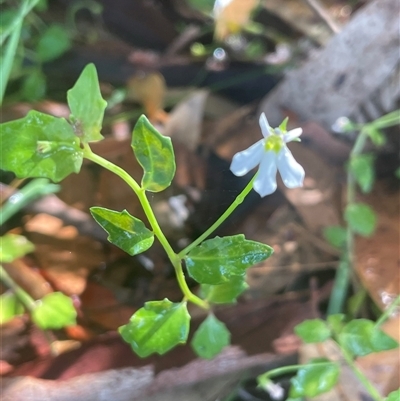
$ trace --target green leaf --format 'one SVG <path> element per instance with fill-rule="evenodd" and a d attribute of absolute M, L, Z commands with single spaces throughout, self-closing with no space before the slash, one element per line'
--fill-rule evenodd
<path fill-rule="evenodd" d="M 24 313 L 24 309 L 22 305 L 18 300 L 18 299 L 13 292 L 7 291 L 0 296 L 0 324 L 3 324 L 15 317 Z"/>
<path fill-rule="evenodd" d="M 142 221 L 132 216 L 125 210 L 119 212 L 99 207 L 91 207 L 90 211 L 93 217 L 102 228 L 109 234 L 108 239 L 110 242 L 122 249 L 130 255 L 135 255 L 143 252 L 150 248 L 154 241 L 154 235 L 151 231 L 147 229 Z"/>
<path fill-rule="evenodd" d="M 400 389 L 399 389 L 390 393 L 385 400 L 386 401 L 399 401 L 400 399 Z"/>
<path fill-rule="evenodd" d="M 204 299 L 211 303 L 218 304 L 225 304 L 232 303 L 236 302 L 236 298 L 249 287 L 245 280 L 245 276 L 233 276 L 230 280 L 223 284 L 216 285 L 202 284 L 201 287 L 201 293 Z"/>
<path fill-rule="evenodd" d="M 345 228 L 340 226 L 330 226 L 325 228 L 324 229 L 323 234 L 325 238 L 328 242 L 331 245 L 337 248 L 342 248 L 346 241 L 347 232 Z"/>
<path fill-rule="evenodd" d="M 322 342 L 326 340 L 331 337 L 331 331 L 329 327 L 326 322 L 320 319 L 314 319 L 310 320 L 306 320 L 299 324 L 294 328 L 295 333 L 306 343 L 313 343 Z"/>
<path fill-rule="evenodd" d="M 102 140 L 104 138 L 100 133 L 104 115 L 104 111 L 108 103 L 102 98 L 96 68 L 93 64 L 88 64 L 83 70 L 74 86 L 67 93 L 67 99 L 71 112 L 70 118 L 73 123 L 76 134 L 81 137 L 84 143 Z"/>
<path fill-rule="evenodd" d="M 36 4 L 34 9 L 39 12 L 43 12 L 47 11 L 48 7 L 48 1 L 46 0 L 38 0 Z"/>
<path fill-rule="evenodd" d="M 340 314 L 339 312 L 338 314 L 334 314 L 327 317 L 327 321 L 328 323 L 335 335 L 339 334 L 344 326 L 346 317 L 345 314 Z"/>
<path fill-rule="evenodd" d="M 344 216 L 350 227 L 353 231 L 363 236 L 370 236 L 374 232 L 376 224 L 376 217 L 375 213 L 372 208 L 365 204 L 361 203 L 354 203 L 348 205 L 345 210 Z"/>
<path fill-rule="evenodd" d="M 210 13 L 212 12 L 215 0 L 188 0 L 188 2 L 190 5 L 192 7 L 202 12 L 206 13 Z"/>
<path fill-rule="evenodd" d="M 38 57 L 41 62 L 46 62 L 55 59 L 60 56 L 68 50 L 71 46 L 71 41 L 68 33 L 62 25 L 56 24 L 52 24 L 46 29 L 40 38 L 36 49 L 36 53 Z"/>
<path fill-rule="evenodd" d="M 37 177 L 48 178 L 56 182 L 60 181 L 73 172 L 79 172 L 82 164 L 83 154 L 78 138 L 74 134 L 72 128 L 64 118 L 58 118 L 35 111 L 31 111 L 24 118 L 5 123 L 0 125 L 0 141 L 2 145 L 0 149 L 0 169 L 14 172 L 19 178 Z"/>
<path fill-rule="evenodd" d="M 46 78 L 44 74 L 39 70 L 35 70 L 35 71 L 31 73 L 24 79 L 21 91 L 23 98 L 29 101 L 33 101 L 38 100 L 43 98 L 46 92 Z"/>
<path fill-rule="evenodd" d="M 162 135 L 155 129 L 143 114 L 138 120 L 134 128 L 132 135 L 132 140 L 131 145 L 136 158 L 144 170 L 144 174 L 141 185 L 145 190 L 153 192 L 160 192 L 169 186 L 175 174 L 176 167 L 175 164 L 175 158 L 173 149 L 171 139 Z"/>
<path fill-rule="evenodd" d="M 44 330 L 47 329 L 60 329 L 67 326 L 76 325 L 76 311 L 73 305 L 71 298 L 59 292 L 54 292 L 44 296 L 43 298 L 35 302 L 36 305 L 31 315 L 34 323 L 40 328 Z"/>
<path fill-rule="evenodd" d="M 377 128 L 372 124 L 365 128 L 366 131 L 373 144 L 378 147 L 382 146 L 386 143 L 386 139 L 383 133 Z"/>
<path fill-rule="evenodd" d="M 266 47 L 264 43 L 260 40 L 259 39 L 255 39 L 255 40 L 250 41 L 244 50 L 245 50 L 245 53 L 246 57 L 251 58 L 253 59 L 263 57 L 261 56 L 267 52 Z M 258 31 L 258 29 L 255 29 L 255 31 Z M 255 28 L 259 27 L 255 26 Z M 285 132 L 287 131 L 282 131 Z"/>
<path fill-rule="evenodd" d="M 193 279 L 202 284 L 210 284 L 214 285 L 226 283 L 234 276 L 243 276 L 247 268 L 268 258 L 272 254 L 273 249 L 267 245 L 253 241 L 246 240 L 243 234 L 233 236 L 219 237 L 205 241 L 201 244 L 189 252 L 185 259 L 186 266 L 189 274 Z"/>
<path fill-rule="evenodd" d="M 34 245 L 23 236 L 14 234 L 6 234 L 0 238 L 0 262 L 8 263 L 26 254 L 34 251 Z"/>
<path fill-rule="evenodd" d="M 230 344 L 230 333 L 225 324 L 218 320 L 213 314 L 209 314 L 207 318 L 203 321 L 195 333 L 191 344 L 193 349 L 196 353 L 199 356 L 206 359 L 211 359 L 218 354 L 219 354 L 224 347 Z"/>
<path fill-rule="evenodd" d="M 371 191 L 375 179 L 374 160 L 374 156 L 370 154 L 361 154 L 363 155 L 353 156 L 350 160 L 350 165 L 349 165 L 351 173 L 353 174 L 363 193 L 367 193 Z"/>
<path fill-rule="evenodd" d="M 178 344 L 182 344 L 186 343 L 189 331 L 190 316 L 187 310 L 186 302 L 178 303 L 172 303 L 167 299 L 160 301 L 154 301 L 146 302 L 144 307 L 138 310 L 131 318 L 128 324 L 120 327 L 119 331 L 124 341 L 130 344 L 134 352 L 141 357 L 145 357 L 153 353 L 164 354 Z"/>
<path fill-rule="evenodd" d="M 347 302 L 347 306 L 348 314 L 354 318 L 355 317 L 359 314 L 359 312 L 364 304 L 365 304 L 367 296 L 367 292 L 364 287 L 362 287 L 350 297 Z"/>
<path fill-rule="evenodd" d="M 305 365 L 299 369 L 295 377 L 291 379 L 291 387 L 288 395 L 292 398 L 301 397 L 314 397 L 328 391 L 334 387 L 338 379 L 340 370 L 339 368 L 339 364 L 335 363 L 320 363 L 314 364 L 310 363 L 310 364 Z"/>
<path fill-rule="evenodd" d="M 11 9 L 2 9 L 2 11 L 0 21 L 0 33 L 1 33 L 8 27 L 15 23 L 15 21 L 19 19 L 19 13 L 17 10 Z"/>
<path fill-rule="evenodd" d="M 338 336 L 339 344 L 354 356 L 363 356 L 372 353 L 397 348 L 398 344 L 395 340 L 386 334 L 378 328 L 376 328 L 374 322 L 366 319 L 355 319 L 346 324 Z"/>

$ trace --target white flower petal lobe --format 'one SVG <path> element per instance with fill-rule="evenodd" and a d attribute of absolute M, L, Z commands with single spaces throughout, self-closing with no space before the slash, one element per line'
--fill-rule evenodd
<path fill-rule="evenodd" d="M 302 128 L 298 128 L 291 130 L 284 134 L 284 139 L 285 143 L 287 143 L 296 139 L 301 135 L 303 131 Z"/>
<path fill-rule="evenodd" d="M 259 123 L 262 133 L 265 139 L 271 135 L 271 128 L 266 117 L 264 113 L 260 114 Z"/>
<path fill-rule="evenodd" d="M 265 153 L 261 161 L 258 173 L 253 186 L 254 190 L 262 197 L 263 197 L 272 193 L 276 190 L 277 186 L 276 179 L 277 168 L 276 159 L 276 154 L 271 151 Z"/>
<path fill-rule="evenodd" d="M 259 164 L 264 154 L 264 140 L 262 139 L 245 150 L 237 153 L 233 157 L 230 169 L 234 175 L 238 176 L 242 176 L 246 174 L 255 167 Z"/>
<path fill-rule="evenodd" d="M 277 159 L 277 165 L 279 172 L 286 187 L 290 188 L 294 188 L 303 186 L 303 182 L 305 174 L 303 167 L 295 160 L 292 154 L 289 149 L 285 145 L 279 153 Z"/>

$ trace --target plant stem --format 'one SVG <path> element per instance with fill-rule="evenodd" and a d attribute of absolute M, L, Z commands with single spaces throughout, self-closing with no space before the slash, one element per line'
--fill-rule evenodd
<path fill-rule="evenodd" d="M 35 302 L 33 298 L 24 290 L 17 284 L 15 282 L 7 272 L 1 264 L 0 267 L 0 279 L 9 289 L 13 291 L 16 296 L 29 312 L 33 311 L 35 307 Z"/>
<path fill-rule="evenodd" d="M 388 318 L 394 311 L 400 303 L 400 295 L 398 295 L 396 299 L 391 303 L 389 307 L 385 310 L 377 321 L 375 325 L 375 328 L 379 328 Z"/>
<path fill-rule="evenodd" d="M 343 251 L 341 260 L 336 275 L 328 307 L 328 315 L 339 313 L 343 310 L 343 307 L 349 286 L 351 274 L 354 264 L 354 232 L 348 224 L 347 227 L 345 248 Z M 356 140 L 350 155 L 350 161 L 362 153 L 368 136 L 367 129 L 362 129 Z M 356 182 L 354 176 L 348 168 L 347 177 L 347 189 L 346 206 L 353 204 L 355 202 L 356 194 Z"/>
<path fill-rule="evenodd" d="M 353 359 L 345 349 L 340 346 L 340 344 L 338 344 L 341 350 L 343 356 L 347 363 L 351 368 L 359 380 L 363 385 L 364 387 L 375 401 L 384 401 L 384 397 L 382 397 L 378 391 L 364 374 L 358 367 L 355 363 Z"/>
<path fill-rule="evenodd" d="M 184 249 L 177 255 L 182 258 L 187 254 L 194 248 L 202 242 L 224 222 L 241 203 L 242 203 L 253 187 L 253 183 L 258 173 L 256 173 L 239 195 L 235 199 L 225 212 L 220 216 L 216 222 L 193 242 Z"/>
<path fill-rule="evenodd" d="M 11 35 L 7 43 L 4 47 L 4 54 L 2 58 L 2 64 L 0 67 L 0 105 L 2 104 L 6 89 L 8 81 L 12 68 L 14 61 L 15 54 L 17 49 L 21 33 L 23 20 L 21 20 L 17 25 L 16 23 L 14 30 Z"/>
<path fill-rule="evenodd" d="M 340 28 L 336 23 L 332 17 L 331 18 L 330 14 L 321 3 L 317 0 L 304 0 L 308 5 L 314 12 L 325 24 L 333 34 L 336 34 L 340 32 Z"/>
<path fill-rule="evenodd" d="M 38 178 L 28 183 L 24 187 L 19 190 L 14 192 L 9 198 L 2 206 L 0 210 L 1 211 L 0 218 L 0 225 L 4 224 L 6 221 L 23 208 L 30 203 L 39 198 L 46 195 L 57 192 L 59 191 L 60 187 L 59 185 L 51 183 L 48 179 Z"/>
<path fill-rule="evenodd" d="M 310 363 L 306 365 L 302 364 L 290 365 L 276 368 L 269 371 L 257 377 L 257 381 L 259 385 L 263 385 L 264 383 L 277 376 L 284 375 L 290 373 L 296 372 L 300 369 L 307 366 L 307 367 L 312 366 L 325 366 L 332 365 L 335 363 L 331 362 L 318 362 L 314 363 Z"/>
<path fill-rule="evenodd" d="M 327 314 L 330 315 L 340 313 L 343 309 L 344 302 L 347 295 L 348 288 L 350 280 L 350 276 L 351 266 L 350 262 L 348 258 L 344 259 L 347 255 L 343 255 L 338 267 L 332 291 L 329 302 Z"/>
<path fill-rule="evenodd" d="M 18 25 L 22 24 L 25 17 L 36 5 L 39 1 L 40 0 L 25 0 L 22 5 L 21 5 L 17 16 L 15 16 L 12 22 L 7 26 L 3 29 L 0 35 L 0 46 L 4 43 L 5 39 L 14 31 L 15 33 L 15 30 L 20 29 Z"/>
<path fill-rule="evenodd" d="M 195 295 L 191 292 L 186 282 L 182 267 L 181 258 L 175 253 L 161 229 L 155 216 L 147 197 L 144 189 L 124 170 L 111 162 L 92 152 L 88 144 L 84 144 L 84 157 L 92 161 L 115 174 L 128 184 L 131 189 L 135 192 L 139 200 L 155 236 L 157 237 L 167 254 L 175 270 L 178 282 L 186 300 L 188 300 L 204 309 L 209 309 L 208 303 Z"/>

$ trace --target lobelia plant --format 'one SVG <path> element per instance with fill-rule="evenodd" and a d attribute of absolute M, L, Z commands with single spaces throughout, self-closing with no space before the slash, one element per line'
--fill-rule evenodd
<path fill-rule="evenodd" d="M 144 115 L 140 117 L 133 130 L 131 144 L 134 156 L 143 169 L 143 176 L 140 185 L 123 169 L 92 152 L 89 143 L 102 140 L 101 129 L 106 102 L 101 96 L 96 69 L 92 63 L 84 69 L 73 88 L 68 91 L 67 99 L 71 112 L 69 121 L 33 111 L 23 118 L 0 125 L 1 155 L 0 168 L 12 172 L 19 178 L 40 177 L 58 182 L 70 174 L 79 173 L 84 157 L 119 176 L 137 195 L 148 221 L 149 226 L 126 211 L 116 211 L 96 206 L 90 209 L 92 216 L 108 234 L 108 240 L 132 256 L 148 250 L 156 239 L 161 243 L 174 269 L 183 297 L 182 302 L 172 302 L 168 299 L 146 302 L 119 331 L 122 337 L 141 358 L 154 353 L 163 354 L 177 345 L 186 343 L 191 319 L 186 304 L 190 302 L 208 311 L 208 315 L 194 334 L 191 345 L 196 353 L 203 358 L 212 358 L 230 343 L 230 333 L 224 324 L 216 318 L 212 311 L 214 305 L 232 303 L 246 288 L 245 276 L 247 268 L 268 258 L 272 253 L 272 248 L 267 245 L 246 239 L 243 234 L 207 239 L 245 199 L 253 188 L 263 197 L 276 190 L 276 174 L 278 169 L 285 185 L 291 188 L 302 186 L 305 171 L 294 159 L 286 144 L 299 138 L 302 129 L 286 130 L 287 119 L 278 128 L 272 129 L 263 113 L 260 118 L 260 126 L 264 138 L 249 148 L 235 155 L 230 168 L 235 175 L 242 176 L 260 164 L 259 170 L 219 219 L 197 239 L 178 253 L 173 250 L 155 216 L 147 197 L 147 192 L 159 192 L 171 185 L 175 172 L 175 158 L 171 140 L 157 132 Z M 397 343 L 377 328 L 390 313 L 389 309 L 376 324 L 365 319 L 358 319 L 345 323 L 344 315 L 337 313 L 330 316 L 326 322 L 319 319 L 304 322 L 295 329 L 297 333 L 305 342 L 319 342 L 331 338 L 340 346 L 346 361 L 354 370 L 376 400 L 381 400 L 373 387 L 354 364 L 354 357 L 372 352 L 397 347 Z M 339 363 L 323 360 L 301 365 L 278 368 L 259 377 L 259 384 L 279 399 L 283 392 L 270 379 L 281 373 L 297 371 L 297 376 L 292 379 L 291 400 L 299 400 L 304 396 L 314 396 L 331 388 L 336 382 L 340 367 Z M 64 312 L 59 315 L 64 317 L 57 327 L 62 327 L 75 321 L 71 300 L 62 294 L 54 293 L 49 301 L 44 298 L 38 302 L 28 298 L 0 266 L 0 277 L 30 313 L 34 322 L 43 328 L 50 328 L 57 309 Z M 4 263 L 32 250 L 32 245 L 23 247 L 9 257 L 7 244 L 10 238 L 6 236 L 2 238 L 1 259 Z M 189 276 L 200 284 L 200 296 L 194 294 L 187 285 L 184 267 Z M 393 401 L 398 392 L 387 399 Z"/>
<path fill-rule="evenodd" d="M 400 294 L 392 303 L 376 322 L 366 319 L 349 319 L 341 312 L 347 296 L 354 262 L 354 235 L 371 236 L 375 230 L 376 218 L 374 211 L 366 204 L 356 201 L 357 185 L 364 194 L 372 190 L 375 176 L 373 155 L 363 153 L 368 139 L 376 146 L 382 146 L 386 140 L 380 129 L 400 124 L 400 114 L 397 110 L 367 124 L 355 124 L 344 118 L 339 119 L 332 128 L 342 133 L 361 131 L 357 137 L 350 155 L 347 177 L 347 193 L 344 218 L 347 224 L 345 227 L 338 226 L 326 227 L 324 234 L 329 243 L 342 251 L 341 257 L 329 303 L 327 320 L 318 319 L 306 320 L 295 327 L 296 334 L 306 343 L 317 343 L 329 340 L 334 342 L 339 349 L 343 359 L 353 371 L 374 401 L 394 401 L 400 399 L 400 389 L 392 392 L 386 398 L 382 397 L 372 384 L 357 366 L 355 361 L 358 356 L 363 356 L 376 352 L 397 348 L 399 344 L 380 329 L 381 324 L 393 313 L 400 303 Z M 268 391 L 273 398 L 279 400 L 283 398 L 283 389 L 272 381 L 273 378 L 285 373 L 297 373 L 292 379 L 288 401 L 295 401 L 303 399 L 302 397 L 313 397 L 328 391 L 334 387 L 339 378 L 341 362 L 320 359 L 301 365 L 287 366 L 269 371 L 258 377 L 258 385 Z"/>
<path fill-rule="evenodd" d="M 186 304 L 190 302 L 208 311 L 208 315 L 194 334 L 192 347 L 199 356 L 211 359 L 230 343 L 230 334 L 225 325 L 216 318 L 212 311 L 213 305 L 233 302 L 246 288 L 245 276 L 247 268 L 268 258 L 274 252 L 270 246 L 246 239 L 243 234 L 207 239 L 244 200 L 253 187 L 262 197 L 276 190 L 275 176 L 278 168 L 286 185 L 290 187 L 302 186 L 305 171 L 295 161 L 286 146 L 287 142 L 297 139 L 302 129 L 286 132 L 286 120 L 278 128 L 272 130 L 263 114 L 259 120 L 264 138 L 251 148 L 236 155 L 231 166 L 232 173 L 242 176 L 260 162 L 260 169 L 221 217 L 196 240 L 178 253 L 173 250 L 159 225 L 147 197 L 147 192 L 160 192 L 170 186 L 175 173 L 175 159 L 171 139 L 160 134 L 142 114 L 133 130 L 131 144 L 134 156 L 143 169 L 143 176 L 140 184 L 120 167 L 92 152 L 89 143 L 102 140 L 101 130 L 106 102 L 101 96 L 96 68 L 92 63 L 85 67 L 73 88 L 68 91 L 67 99 L 71 112 L 69 121 L 31 110 L 24 118 L 1 124 L 0 129 L 1 150 L 0 169 L 13 172 L 19 178 L 44 178 L 59 182 L 70 174 L 79 172 L 84 158 L 96 163 L 120 177 L 136 194 L 147 218 L 149 226 L 126 211 L 117 211 L 95 206 L 90 209 L 92 216 L 108 234 L 108 240 L 132 256 L 148 250 L 157 237 L 175 270 L 177 280 L 183 295 L 182 302 L 172 302 L 167 299 L 148 302 L 132 316 L 128 323 L 119 328 L 122 338 L 131 345 L 133 351 L 143 358 L 153 353 L 163 354 L 177 345 L 186 343 L 191 319 Z M 12 281 L 2 267 L 1 277 L 31 314 L 34 321 L 41 327 L 52 328 L 47 323 L 53 321 L 54 305 L 64 311 L 71 312 L 72 305 L 68 297 L 51 294 L 51 300 L 42 299 L 40 313 Z M 193 293 L 186 282 L 184 267 L 190 277 L 200 284 L 200 296 Z M 64 325 L 71 324 L 71 314 L 67 312 L 68 318 L 61 321 Z M 3 238 L 3 249 L 7 248 L 8 236 Z M 14 254 L 10 260 L 21 254 Z M 32 251 L 31 246 L 24 251 Z"/>
<path fill-rule="evenodd" d="M 391 401 L 398 400 L 400 389 L 393 392 L 386 398 L 382 397 L 377 390 L 355 363 L 355 359 L 359 356 L 363 356 L 376 352 L 398 348 L 399 343 L 378 328 L 390 315 L 400 302 L 400 295 L 385 312 L 376 323 L 367 319 L 354 319 L 347 322 L 345 314 L 335 314 L 328 316 L 327 321 L 320 319 L 306 320 L 295 327 L 296 334 L 306 343 L 318 343 L 330 340 L 339 348 L 343 361 L 332 361 L 326 358 L 314 359 L 305 364 L 280 367 L 264 373 L 257 378 L 258 384 L 268 392 L 277 400 L 283 399 L 283 389 L 271 379 L 283 374 L 296 373 L 291 379 L 291 384 L 288 401 L 299 401 L 306 397 L 314 397 L 332 389 L 338 381 L 341 365 L 344 361 L 353 371 L 374 401 Z"/>

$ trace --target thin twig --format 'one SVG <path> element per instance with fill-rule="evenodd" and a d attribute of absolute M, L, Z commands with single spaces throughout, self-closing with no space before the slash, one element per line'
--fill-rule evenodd
<path fill-rule="evenodd" d="M 331 17 L 327 11 L 323 6 L 318 0 L 303 0 L 314 12 L 326 25 L 331 31 L 332 33 L 336 34 L 340 32 L 340 28 L 336 23 Z"/>

